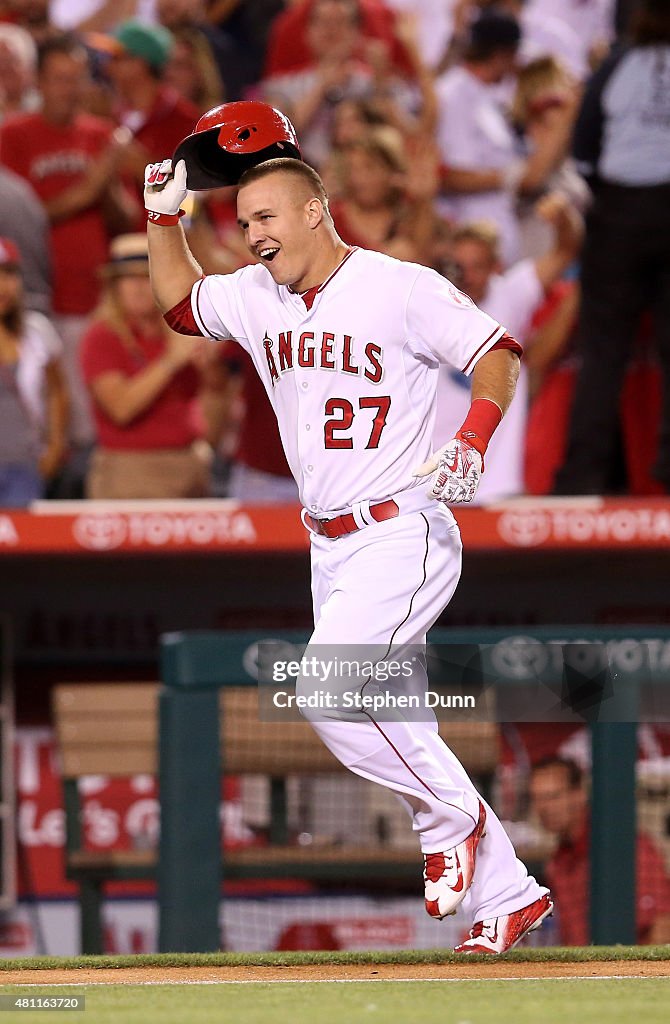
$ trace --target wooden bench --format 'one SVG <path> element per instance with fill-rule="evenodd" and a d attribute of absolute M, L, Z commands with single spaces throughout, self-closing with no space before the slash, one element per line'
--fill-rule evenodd
<path fill-rule="evenodd" d="M 65 860 L 66 878 L 78 882 L 82 953 L 102 953 L 102 902 L 105 881 L 154 879 L 158 852 L 154 849 L 95 851 L 84 848 L 78 780 L 87 775 L 126 776 L 158 773 L 158 683 L 80 683 L 56 685 L 51 699 L 63 781 L 66 828 Z M 260 722 L 256 687 L 233 687 L 220 690 L 222 767 L 230 775 L 267 775 L 270 779 L 270 845 L 226 850 L 223 864 L 226 879 L 295 877 L 320 882 L 336 879 L 416 880 L 418 886 L 420 875 L 418 848 L 400 848 L 395 844 L 356 845 L 336 843 L 290 844 L 287 822 L 287 780 L 291 777 L 346 772 L 306 722 Z M 491 776 L 498 762 L 498 734 L 495 724 L 465 722 L 441 727 L 441 733 L 472 774 Z"/>

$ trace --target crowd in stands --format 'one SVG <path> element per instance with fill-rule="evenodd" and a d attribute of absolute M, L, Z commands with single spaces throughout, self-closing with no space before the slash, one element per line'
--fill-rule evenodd
<path fill-rule="evenodd" d="M 130 498 L 230 496 L 254 503 L 297 500 L 268 400 L 244 353 L 231 343 L 216 345 L 173 335 L 152 305 L 141 198 L 145 164 L 170 156 L 204 111 L 221 102 L 258 98 L 279 107 L 295 124 L 304 157 L 324 177 L 337 230 L 346 242 L 435 268 L 502 324 L 525 346 L 523 369 L 514 403 L 491 445 L 478 501 L 490 502 L 521 494 L 666 494 L 670 486 L 670 6 L 663 0 L 114 0 L 0 0 L 0 506 L 22 506 L 37 498 Z M 236 221 L 234 188 L 189 194 L 185 227 L 191 248 L 206 272 L 231 272 L 249 262 Z M 438 385 L 436 448 L 453 435 L 469 403 L 467 377 L 443 367 Z"/>

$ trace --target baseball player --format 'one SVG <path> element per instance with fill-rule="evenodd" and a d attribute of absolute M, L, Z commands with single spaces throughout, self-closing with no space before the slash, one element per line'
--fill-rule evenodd
<path fill-rule="evenodd" d="M 471 501 L 479 483 L 486 447 L 513 396 L 521 349 L 502 327 L 436 272 L 370 251 L 348 247 L 335 232 L 321 178 L 301 160 L 294 129 L 282 114 L 259 103 L 227 104 L 205 116 L 171 161 L 148 165 L 145 189 L 152 279 L 156 300 L 171 328 L 183 333 L 236 341 L 250 354 L 277 416 L 282 442 L 303 503 L 303 522 L 310 532 L 315 645 L 369 644 L 382 649 L 425 643 L 426 633 L 454 593 L 462 568 L 459 530 L 447 502 Z M 392 789 L 410 813 L 423 851 L 426 910 L 437 920 L 453 913 L 463 901 L 475 924 L 458 951 L 501 953 L 512 947 L 552 911 L 551 898 L 522 865 L 493 810 L 480 797 L 459 761 L 439 736 L 436 721 L 385 720 L 363 711 L 351 722 L 320 715 L 311 722 L 330 750 L 355 773 Z M 245 166 L 237 196 L 238 223 L 256 263 L 229 275 L 205 275 L 190 253 L 179 219 L 188 187 L 220 186 L 237 155 Z M 472 405 L 457 435 L 431 455 L 437 371 L 444 361 L 472 375 Z"/>

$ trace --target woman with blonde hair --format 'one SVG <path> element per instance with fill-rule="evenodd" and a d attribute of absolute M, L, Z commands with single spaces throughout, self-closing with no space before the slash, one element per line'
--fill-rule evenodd
<path fill-rule="evenodd" d="M 93 454 L 87 479 L 87 497 L 100 499 L 185 498 L 204 496 L 208 491 L 207 468 L 197 449 L 198 431 L 193 407 L 203 381 L 196 362 L 203 341 L 178 335 L 168 329 L 154 302 L 149 279 L 147 242 L 145 234 L 121 235 L 112 242 L 102 298 L 82 341 L 81 360 L 83 375 L 92 397 L 99 442 Z"/>
<path fill-rule="evenodd" d="M 430 154 L 425 162 L 417 160 L 408 164 L 402 135 L 392 126 L 380 125 L 350 143 L 342 152 L 342 189 L 338 198 L 332 205 L 332 213 L 339 235 L 349 244 L 379 251 L 396 258 L 420 262 L 429 262 L 428 252 L 433 236 L 436 217 L 433 208 L 433 199 L 437 189 L 437 166 L 432 164 Z"/>
<path fill-rule="evenodd" d="M 519 197 L 517 209 L 521 239 L 521 252 L 524 257 L 540 258 L 552 247 L 553 236 L 550 226 L 535 214 L 535 205 L 541 195 L 558 192 L 565 196 L 576 209 L 583 213 L 588 203 L 589 191 L 570 154 L 570 145 L 581 91 L 580 87 L 556 57 L 547 54 L 532 61 L 519 70 L 511 114 L 518 129 L 522 134 L 528 154 L 546 148 L 548 139 L 553 139 L 556 151 L 563 154 L 536 192 Z"/>

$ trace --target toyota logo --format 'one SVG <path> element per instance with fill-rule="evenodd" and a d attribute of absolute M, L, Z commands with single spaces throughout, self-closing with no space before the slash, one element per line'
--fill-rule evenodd
<path fill-rule="evenodd" d="M 538 510 L 517 510 L 504 513 L 498 521 L 498 531 L 502 539 L 511 545 L 518 547 L 527 547 L 538 546 L 548 539 L 551 533 L 551 518 L 548 513 Z"/>
<path fill-rule="evenodd" d="M 113 514 L 87 515 L 78 517 L 73 524 L 73 534 L 77 542 L 84 548 L 95 551 L 106 551 L 116 549 L 123 544 L 127 536 L 127 522 L 122 516 Z"/>

